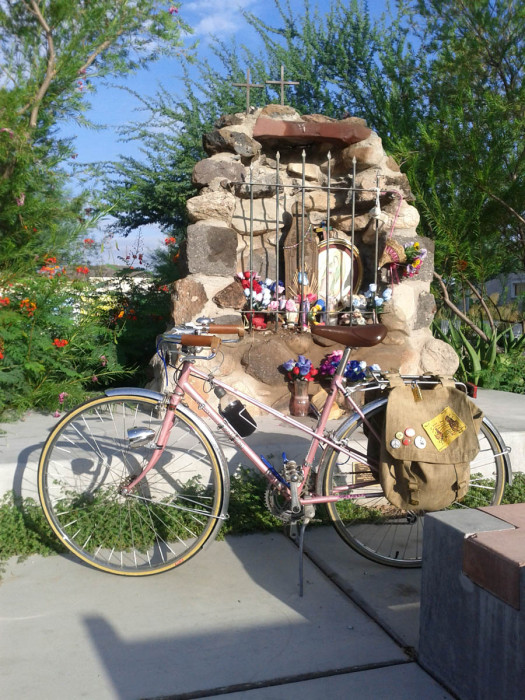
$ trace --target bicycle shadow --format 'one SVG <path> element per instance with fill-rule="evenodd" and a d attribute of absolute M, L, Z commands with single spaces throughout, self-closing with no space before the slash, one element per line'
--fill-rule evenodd
<path fill-rule="evenodd" d="M 297 551 L 295 545 L 281 534 L 229 537 L 225 542 L 217 542 L 186 566 L 162 578 L 166 583 L 162 599 L 145 594 L 152 585 L 158 594 L 160 588 L 149 580 L 125 582 L 126 597 L 133 588 L 139 595 L 141 614 L 137 620 L 134 604 L 129 611 L 129 619 L 135 621 L 134 625 L 123 623 L 124 616 L 89 615 L 83 619 L 93 646 L 119 698 L 149 697 L 166 694 L 170 697 L 212 695 L 225 688 L 231 692 L 363 669 L 376 664 L 406 664 L 407 658 L 403 651 L 311 562 L 305 559 L 305 596 L 298 595 Z M 150 629 L 158 625 L 159 614 L 162 618 L 164 633 L 140 638 L 137 630 L 146 631 L 148 616 L 157 621 Z M 150 600 L 152 605 L 144 606 L 143 600 Z"/>

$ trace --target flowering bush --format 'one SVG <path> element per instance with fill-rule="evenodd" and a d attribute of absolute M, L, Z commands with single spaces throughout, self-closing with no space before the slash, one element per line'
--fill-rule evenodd
<path fill-rule="evenodd" d="M 318 370 L 312 367 L 312 362 L 303 355 L 299 355 L 297 361 L 292 359 L 282 364 L 282 368 L 286 373 L 287 378 L 291 381 L 313 381 L 314 377 L 318 374 Z"/>
<path fill-rule="evenodd" d="M 97 288 L 89 281 L 78 279 L 71 280 L 64 275 L 52 276 L 35 274 L 12 282 L 4 282 L 0 294 L 2 301 L 0 319 L 0 412 L 3 416 L 16 415 L 30 408 L 51 411 L 62 409 L 67 396 L 68 405 L 79 404 L 94 387 L 93 376 L 97 377 L 99 386 L 106 386 L 126 373 L 117 356 L 116 333 L 104 324 L 96 314 L 82 314 L 85 304 L 83 297 L 93 300 Z M 105 366 L 101 359 L 101 354 L 105 360 Z"/>

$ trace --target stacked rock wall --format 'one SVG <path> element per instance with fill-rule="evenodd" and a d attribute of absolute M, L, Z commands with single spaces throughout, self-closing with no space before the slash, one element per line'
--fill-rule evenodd
<path fill-rule="evenodd" d="M 193 182 L 200 192 L 187 203 L 189 219 L 185 252 L 187 275 L 173 285 L 173 320 L 175 324 L 191 321 L 200 315 L 240 320 L 246 297 L 233 275 L 251 268 L 262 277 L 275 278 L 278 250 L 281 257 L 287 229 L 299 205 L 313 226 L 329 219 L 338 236 L 349 239 L 351 230 L 364 267 L 363 289 L 379 275 L 380 290 L 392 284 L 385 269 L 376 273 L 376 236 L 379 231 L 379 255 L 387 242 L 393 238 L 400 244 L 417 242 L 428 251 L 418 275 L 392 285 L 392 299 L 384 308 L 380 318 L 390 331 L 379 347 L 359 351 L 359 359 L 380 364 L 383 369 L 397 368 L 406 373 L 432 372 L 449 375 L 457 369 L 457 357 L 449 346 L 433 338 L 429 329 L 435 309 L 430 284 L 433 274 L 433 242 L 418 236 L 416 230 L 419 220 L 408 181 L 394 160 L 385 153 L 380 136 L 368 128 L 363 120 L 356 118 L 336 120 L 319 115 L 301 115 L 289 107 L 270 105 L 251 114 L 226 115 L 218 122 L 214 131 L 203 136 L 203 145 L 209 157 L 196 164 L 193 173 Z M 245 372 L 268 387 L 282 384 L 282 377 L 267 368 L 266 376 L 260 367 L 267 364 L 262 357 L 277 340 L 256 332 L 246 343 L 250 351 L 239 349 L 236 359 L 244 363 Z M 294 351 L 318 354 L 309 335 L 301 340 L 281 334 L 282 353 L 273 348 L 273 366 L 289 358 Z M 355 191 L 354 212 L 352 217 L 351 189 Z M 380 212 L 375 206 L 379 189 Z M 233 366 L 222 374 L 237 373 Z"/>

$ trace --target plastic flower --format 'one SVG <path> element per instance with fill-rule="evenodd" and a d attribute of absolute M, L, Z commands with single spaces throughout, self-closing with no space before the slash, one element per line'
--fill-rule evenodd
<path fill-rule="evenodd" d="M 311 361 L 303 355 L 299 355 L 296 361 L 292 359 L 282 364 L 282 369 L 287 373 L 287 378 L 291 381 L 312 381 L 319 371 L 312 367 Z"/>
<path fill-rule="evenodd" d="M 323 377 L 330 377 L 334 375 L 342 356 L 342 351 L 337 350 L 330 353 L 324 357 L 320 364 L 319 369 L 319 374 Z"/>

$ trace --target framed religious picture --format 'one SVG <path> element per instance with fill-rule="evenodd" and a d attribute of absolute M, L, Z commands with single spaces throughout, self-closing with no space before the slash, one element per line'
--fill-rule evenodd
<path fill-rule="evenodd" d="M 328 282 L 328 297 L 337 304 L 346 303 L 352 286 L 354 294 L 358 292 L 362 282 L 363 272 L 362 262 L 357 247 L 342 239 L 323 240 L 318 246 L 318 297 L 326 299 L 327 280 Z"/>

